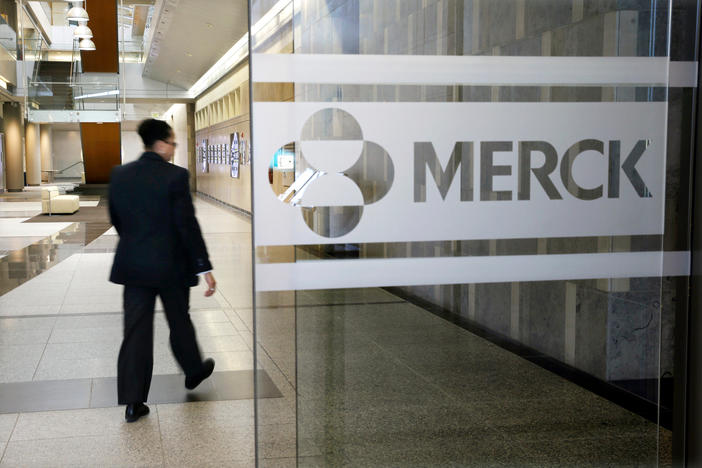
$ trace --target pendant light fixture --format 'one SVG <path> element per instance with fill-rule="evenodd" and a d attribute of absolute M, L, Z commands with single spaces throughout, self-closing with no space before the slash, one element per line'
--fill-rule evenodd
<path fill-rule="evenodd" d="M 87 12 L 84 8 L 78 6 L 74 6 L 67 12 L 67 20 L 78 22 L 78 26 L 74 29 L 74 33 L 73 35 L 74 39 L 79 40 L 78 45 L 78 49 L 82 51 L 92 51 L 96 50 L 95 44 L 91 39 L 93 36 L 91 29 L 86 25 L 89 20 L 89 16 Z M 72 4 L 83 3 L 86 1 L 84 0 L 77 0 Z"/>
<path fill-rule="evenodd" d="M 91 30 L 87 25 L 88 24 L 80 24 L 79 26 L 74 29 L 74 38 L 83 39 L 90 39 L 94 36 Z"/>
<path fill-rule="evenodd" d="M 75 6 L 70 9 L 67 14 L 67 20 L 71 21 L 84 22 L 89 22 L 89 16 L 87 12 L 84 8 Z"/>
<path fill-rule="evenodd" d="M 79 50 L 86 51 L 92 51 L 96 50 L 96 46 L 92 40 L 88 38 L 85 38 L 80 40 L 79 45 Z"/>

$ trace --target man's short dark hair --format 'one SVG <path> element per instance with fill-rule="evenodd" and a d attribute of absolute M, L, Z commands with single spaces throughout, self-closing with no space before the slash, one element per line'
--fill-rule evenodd
<path fill-rule="evenodd" d="M 137 130 L 143 142 L 145 147 L 149 148 L 152 147 L 155 142 L 160 140 L 165 141 L 171 137 L 172 129 L 165 121 L 154 119 L 146 119 L 140 123 Z"/>

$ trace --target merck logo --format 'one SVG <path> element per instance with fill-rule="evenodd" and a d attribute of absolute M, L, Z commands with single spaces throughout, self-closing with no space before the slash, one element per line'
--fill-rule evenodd
<path fill-rule="evenodd" d="M 388 152 L 377 143 L 365 140 L 360 125 L 352 115 L 340 109 L 328 108 L 314 113 L 304 124 L 299 142 L 291 142 L 283 146 L 276 154 L 295 153 L 299 145 L 299 162 L 295 169 L 296 179 L 289 189 L 278 197 L 284 202 L 299 206 L 304 220 L 308 227 L 317 234 L 330 238 L 342 236 L 352 231 L 360 222 L 365 206 L 378 202 L 389 192 L 394 179 L 394 167 Z"/>
<path fill-rule="evenodd" d="M 622 164 L 621 159 L 622 141 L 612 140 L 607 143 L 596 139 L 588 139 L 576 142 L 567 149 L 560 160 L 556 148 L 547 141 L 519 141 L 515 144 L 511 141 L 483 141 L 479 143 L 480 166 L 480 201 L 508 201 L 513 199 L 513 192 L 509 190 L 494 190 L 494 178 L 498 176 L 512 176 L 513 165 L 495 164 L 494 156 L 499 153 L 510 153 L 516 161 L 518 180 L 517 200 L 524 201 L 531 200 L 531 189 L 532 174 L 550 200 L 562 200 L 563 196 L 554 183 L 554 172 L 558 172 L 563 186 L 571 196 L 586 201 L 601 199 L 604 195 L 605 181 L 607 185 L 607 198 L 619 198 L 621 173 L 622 171 L 640 198 L 649 198 L 653 196 L 635 167 L 650 144 L 646 139 L 635 142 Z M 474 161 L 474 141 L 456 142 L 445 169 L 441 164 L 431 142 L 414 142 L 414 202 L 426 202 L 427 167 L 431 174 L 442 198 L 446 199 L 448 191 L 456 175 L 460 169 L 460 201 L 474 201 L 473 179 Z M 608 170 L 599 175 L 601 182 L 595 186 L 584 187 L 576 180 L 574 168 L 576 159 L 588 151 L 607 158 Z M 533 163 L 533 155 L 541 155 L 544 162 L 540 165 Z"/>
<path fill-rule="evenodd" d="M 651 140 L 641 139 L 633 141 L 581 139 L 561 148 L 562 153 L 550 142 L 541 140 L 495 141 L 456 141 L 446 164 L 442 164 L 432 141 L 414 141 L 413 146 L 413 170 L 400 172 L 413 175 L 413 192 L 405 200 L 410 203 L 425 203 L 430 178 L 444 201 L 456 178 L 460 189 L 454 201 L 467 202 L 504 202 L 514 200 L 525 202 L 532 200 L 534 187 L 538 185 L 549 200 L 570 200 L 586 201 L 621 198 L 622 178 L 630 184 L 627 195 L 645 199 L 653 196 L 637 167 L 651 145 Z M 391 189 L 395 175 L 394 165 L 387 151 L 377 143 L 365 140 L 360 123 L 348 112 L 335 108 L 327 108 L 314 113 L 304 124 L 299 141 L 285 144 L 276 154 L 297 155 L 294 180 L 285 192 L 277 191 L 278 199 L 299 207 L 304 221 L 313 232 L 328 238 L 335 238 L 349 233 L 359 225 L 365 207 L 381 200 Z M 497 164 L 494 158 L 500 154 L 503 163 Z M 500 190 L 496 189 L 495 180 L 501 181 Z"/>

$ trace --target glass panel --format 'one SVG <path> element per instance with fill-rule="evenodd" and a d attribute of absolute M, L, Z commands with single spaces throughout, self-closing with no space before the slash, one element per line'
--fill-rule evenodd
<path fill-rule="evenodd" d="M 683 284 L 689 259 L 687 214 L 692 92 L 681 61 L 694 59 L 695 2 L 495 1 L 390 1 L 386 0 L 294 1 L 250 0 L 255 274 L 257 298 L 254 311 L 257 362 L 283 390 L 279 399 L 257 394 L 257 460 L 278 458 L 293 466 L 554 466 L 664 464 L 671 460 L 674 315 L 686 300 Z"/>

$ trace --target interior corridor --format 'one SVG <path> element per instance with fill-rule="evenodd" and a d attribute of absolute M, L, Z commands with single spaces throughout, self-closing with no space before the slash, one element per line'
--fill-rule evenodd
<path fill-rule="evenodd" d="M 387 460 L 402 461 L 401 466 L 655 466 L 657 457 L 656 425 L 380 288 L 269 294 L 258 297 L 259 443 L 261 466 L 282 467 L 297 466 L 394 466 Z M 106 281 L 118 236 L 101 218 L 73 223 L 61 222 L 59 216 L 27 223 L 40 212 L 30 193 L 21 198 L 5 195 L 0 202 L 0 269 L 4 293 L 0 298 L 0 466 L 255 466 L 250 219 L 199 197 L 195 208 L 212 258 L 219 287 L 215 296 L 204 298 L 202 285 L 191 290 L 191 314 L 204 355 L 216 359 L 215 375 L 194 392 L 185 392 L 182 375 L 169 350 L 167 325 L 161 312 L 156 314 L 154 378 L 150 395 L 151 414 L 134 424 L 123 423 L 123 407 L 116 407 L 116 363 L 121 337 L 121 287 Z M 83 195 L 80 203 L 104 209 L 104 198 Z"/>

